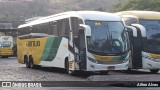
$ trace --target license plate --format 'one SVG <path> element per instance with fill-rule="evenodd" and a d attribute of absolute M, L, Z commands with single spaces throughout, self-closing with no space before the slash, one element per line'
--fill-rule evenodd
<path fill-rule="evenodd" d="M 115 68 L 115 66 L 108 66 L 108 70 L 114 70 Z"/>

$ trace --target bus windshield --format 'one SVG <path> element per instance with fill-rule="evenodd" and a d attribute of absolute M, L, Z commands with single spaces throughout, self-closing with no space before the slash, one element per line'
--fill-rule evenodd
<path fill-rule="evenodd" d="M 111 22 L 107 21 L 97 21 L 87 20 L 86 23 L 87 26 L 88 24 L 91 28 L 91 37 L 89 37 L 87 38 L 88 50 L 89 52 L 97 54 L 116 54 L 128 51 L 129 47 L 128 35 L 127 34 L 124 28 L 124 26 L 122 22 L 118 21 L 113 21 L 115 22 L 109 21 Z"/>
<path fill-rule="evenodd" d="M 154 54 L 159 53 L 160 53 L 160 20 L 146 20 L 142 19 L 144 20 L 140 20 L 140 24 L 144 26 L 146 30 L 147 38 L 147 44 L 145 49 L 144 47 L 145 51 L 152 53 L 156 53 Z"/>
<path fill-rule="evenodd" d="M 0 48 L 8 48 L 12 46 L 12 42 L 8 40 L 4 41 L 3 39 L 1 42 L 0 40 Z"/>

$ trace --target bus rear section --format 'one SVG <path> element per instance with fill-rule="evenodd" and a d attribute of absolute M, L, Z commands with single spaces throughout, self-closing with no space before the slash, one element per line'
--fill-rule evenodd
<path fill-rule="evenodd" d="M 13 56 L 13 38 L 10 36 L 0 36 L 0 55 L 2 58 L 6 58 L 10 56 Z"/>
<path fill-rule="evenodd" d="M 53 67 L 65 68 L 64 62 L 66 57 L 68 56 L 68 42 L 67 38 L 54 36 L 53 35 L 49 35 L 40 33 L 33 33 L 25 36 L 19 37 L 17 38 L 17 42 L 18 48 L 17 46 L 18 61 L 19 63 L 26 64 L 26 67 L 29 68 L 35 68 L 40 66 Z"/>

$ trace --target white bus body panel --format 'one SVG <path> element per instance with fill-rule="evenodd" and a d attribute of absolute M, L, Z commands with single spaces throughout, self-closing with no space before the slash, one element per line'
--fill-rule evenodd
<path fill-rule="evenodd" d="M 126 62 L 121 64 L 113 64 L 111 65 L 99 64 L 94 63 L 88 60 L 87 61 L 87 71 L 100 71 L 107 70 L 105 71 L 110 70 L 108 68 L 109 66 L 113 66 L 116 68 L 112 70 L 127 70 L 128 69 L 128 65 L 129 61 Z"/>
<path fill-rule="evenodd" d="M 87 57 L 87 71 L 100 71 L 107 70 L 105 71 L 109 70 L 108 67 L 112 66 L 116 68 L 112 70 L 127 70 L 128 68 L 129 63 L 130 53 L 128 53 L 128 54 L 125 59 L 127 59 L 124 61 L 127 61 L 120 64 L 99 64 L 92 62 L 90 60 L 89 61 Z M 91 53 L 90 54 L 88 51 L 87 56 L 94 58 Z"/>
<path fill-rule="evenodd" d="M 40 65 L 45 66 L 53 67 L 57 67 L 64 68 L 65 64 L 64 66 L 65 59 L 68 55 L 69 51 L 68 50 L 68 39 L 64 38 L 62 38 L 62 40 L 60 44 L 59 48 L 55 57 L 54 60 L 50 61 L 43 61 L 43 59 L 40 63 Z"/>
<path fill-rule="evenodd" d="M 150 58 L 147 52 L 142 52 L 142 59 L 143 65 L 143 69 L 160 69 L 160 60 L 158 59 Z"/>

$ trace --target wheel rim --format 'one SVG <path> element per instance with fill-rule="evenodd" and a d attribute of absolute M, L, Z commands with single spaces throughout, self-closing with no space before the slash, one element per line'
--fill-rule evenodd
<path fill-rule="evenodd" d="M 29 64 L 30 62 L 30 67 L 33 68 L 34 66 L 32 57 L 31 56 L 29 62 L 30 60 Z"/>
<path fill-rule="evenodd" d="M 28 61 L 26 59 L 26 67 L 28 67 Z"/>
<path fill-rule="evenodd" d="M 31 60 L 30 63 L 30 67 L 33 68 L 33 64 Z"/>
<path fill-rule="evenodd" d="M 28 60 L 26 60 L 26 67 L 29 68 L 30 67 L 29 64 Z"/>

